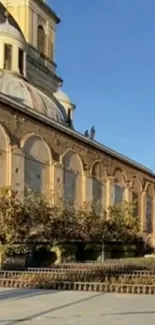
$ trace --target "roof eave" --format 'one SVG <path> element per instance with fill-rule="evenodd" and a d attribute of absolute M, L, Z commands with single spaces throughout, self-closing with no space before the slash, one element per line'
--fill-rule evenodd
<path fill-rule="evenodd" d="M 55 11 L 52 10 L 49 5 L 41 0 L 37 0 L 38 2 L 47 12 L 49 14 L 53 17 L 57 25 L 58 24 L 61 22 L 61 20 L 57 15 L 55 12 Z"/>
<path fill-rule="evenodd" d="M 34 118 L 39 121 L 41 121 L 46 124 L 55 128 L 62 132 L 63 132 L 77 139 L 78 140 L 83 142 L 97 149 L 102 152 L 107 153 L 108 155 L 128 164 L 129 165 L 148 174 L 150 176 L 155 177 L 155 175 L 152 170 L 121 154 L 120 154 L 113 150 L 101 144 L 86 137 L 80 133 L 51 119 L 50 118 L 39 113 L 30 108 L 23 104 L 19 103 L 14 99 L 12 98 L 8 98 L 8 96 L 2 93 L 0 93 L 0 102 L 5 103 L 3 104 L 8 105 L 25 114 Z"/>

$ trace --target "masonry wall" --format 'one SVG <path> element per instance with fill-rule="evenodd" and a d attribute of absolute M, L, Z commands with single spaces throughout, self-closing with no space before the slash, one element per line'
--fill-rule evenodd
<path fill-rule="evenodd" d="M 116 183 L 124 188 L 124 199 L 128 201 L 132 199 L 132 192 L 136 193 L 139 201 L 139 216 L 141 219 L 141 226 L 144 231 L 150 232 L 155 231 L 155 197 L 154 193 L 155 179 L 151 174 L 134 167 L 133 166 L 96 149 L 92 146 L 84 143 L 35 119 L 1 103 L 0 106 L 0 121 L 3 131 L 7 135 L 6 142 L 6 150 L 0 140 L 0 172 L 3 176 L 0 181 L 0 186 L 6 185 L 10 185 L 21 192 L 24 190 L 25 179 L 26 175 L 25 170 L 28 159 L 29 163 L 29 171 L 34 163 L 38 164 L 36 175 L 31 175 L 38 178 L 36 182 L 40 183 L 40 190 L 42 190 L 48 182 L 48 188 L 54 191 L 59 188 L 61 193 L 63 189 L 64 175 L 64 169 L 66 170 L 71 180 L 72 187 L 67 186 L 71 198 L 73 191 L 76 198 L 75 202 L 78 204 L 87 201 L 91 201 L 93 197 L 96 197 L 95 190 L 98 195 L 106 210 L 113 201 L 113 188 Z M 152 205 L 151 220 L 152 226 L 147 228 L 146 211 L 146 197 L 149 196 L 152 200 Z M 30 159 L 30 155 L 26 151 L 27 140 L 33 138 L 33 140 L 30 146 L 33 150 L 32 157 L 32 165 Z M 39 145 L 34 147 L 34 136 L 41 141 Z M 69 158 L 69 165 L 66 165 L 64 158 L 67 154 Z M 7 172 L 2 174 L 2 168 Z M 73 188 L 76 179 L 76 188 Z M 6 156 L 3 155 L 5 150 Z"/>

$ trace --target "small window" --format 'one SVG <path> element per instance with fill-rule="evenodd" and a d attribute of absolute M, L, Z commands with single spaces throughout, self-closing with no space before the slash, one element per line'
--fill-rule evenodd
<path fill-rule="evenodd" d="M 67 120 L 68 123 L 68 126 L 71 126 L 72 125 L 71 114 L 71 109 L 68 109 L 68 114 L 67 118 L 68 122 Z"/>
<path fill-rule="evenodd" d="M 24 52 L 20 49 L 19 49 L 18 64 L 20 74 L 22 74 L 23 76 L 24 70 L 23 72 L 24 68 Z"/>
<path fill-rule="evenodd" d="M 45 53 L 45 39 L 46 37 L 45 32 L 43 26 L 39 25 L 37 31 L 37 47 L 39 51 L 39 52 L 44 53 Z"/>
<path fill-rule="evenodd" d="M 4 69 L 9 70 L 13 69 L 12 68 L 12 45 L 6 44 L 4 46 Z"/>

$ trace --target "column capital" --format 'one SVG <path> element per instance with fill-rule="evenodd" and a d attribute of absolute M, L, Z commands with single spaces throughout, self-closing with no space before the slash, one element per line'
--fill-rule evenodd
<path fill-rule="evenodd" d="M 128 189 L 132 189 L 131 182 L 130 181 L 126 181 L 125 183 L 126 185 L 127 190 Z"/>
<path fill-rule="evenodd" d="M 108 179 L 111 184 L 113 185 L 115 180 L 115 177 L 114 176 L 108 175 Z"/>

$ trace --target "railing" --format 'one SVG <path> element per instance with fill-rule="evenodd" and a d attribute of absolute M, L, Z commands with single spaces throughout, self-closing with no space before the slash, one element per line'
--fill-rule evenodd
<path fill-rule="evenodd" d="M 35 48 L 30 44 L 28 44 L 27 47 L 27 52 L 28 56 L 29 56 L 36 61 L 41 65 L 47 68 L 53 73 L 54 73 L 56 68 L 56 64 L 51 60 L 47 57 L 41 53 Z"/>

